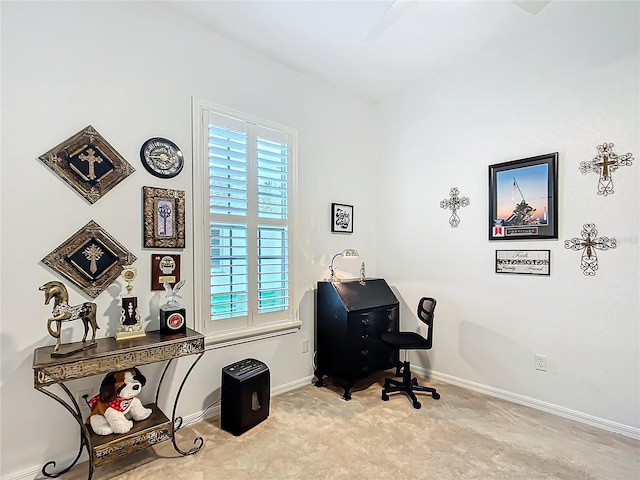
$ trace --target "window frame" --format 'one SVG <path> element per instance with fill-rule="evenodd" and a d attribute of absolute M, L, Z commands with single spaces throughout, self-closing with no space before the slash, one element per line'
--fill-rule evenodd
<path fill-rule="evenodd" d="M 302 323 L 299 318 L 298 301 L 295 282 L 299 275 L 294 249 L 296 230 L 298 188 L 297 181 L 297 151 L 298 141 L 297 130 L 287 126 L 192 96 L 193 186 L 192 200 L 193 204 L 194 266 L 194 324 L 196 329 L 205 335 L 207 344 L 214 344 L 221 346 L 269 337 L 298 331 Z M 209 112 L 232 117 L 254 125 L 259 129 L 266 128 L 288 135 L 292 139 L 289 149 L 288 166 L 289 196 L 287 217 L 289 268 L 289 308 L 283 311 L 264 314 L 252 313 L 246 317 L 246 322 L 219 320 L 211 321 L 210 251 L 209 170 Z M 256 215 L 253 221 L 260 223 L 260 218 Z M 259 317 L 268 321 L 256 321 Z M 257 281 L 252 288 L 257 289 Z M 258 242 L 257 238 L 248 240 Z"/>

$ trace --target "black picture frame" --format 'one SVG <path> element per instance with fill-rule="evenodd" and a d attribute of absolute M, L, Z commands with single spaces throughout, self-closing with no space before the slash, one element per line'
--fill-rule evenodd
<path fill-rule="evenodd" d="M 489 165 L 489 221 L 488 226 L 489 240 L 523 240 L 558 239 L 558 153 L 556 152 L 493 165 Z"/>
<path fill-rule="evenodd" d="M 331 233 L 345 233 L 349 234 L 353 233 L 354 219 L 354 207 L 351 205 L 336 203 L 331 203 Z"/>

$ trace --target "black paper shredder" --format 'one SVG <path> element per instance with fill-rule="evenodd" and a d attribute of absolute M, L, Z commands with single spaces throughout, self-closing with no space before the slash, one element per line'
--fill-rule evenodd
<path fill-rule="evenodd" d="M 270 373 L 267 365 L 257 359 L 245 359 L 222 368 L 221 399 L 221 428 L 235 435 L 240 435 L 261 422 L 269 416 L 270 394 Z"/>

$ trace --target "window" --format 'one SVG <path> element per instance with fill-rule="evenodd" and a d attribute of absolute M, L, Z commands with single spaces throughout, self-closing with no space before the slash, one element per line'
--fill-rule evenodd
<path fill-rule="evenodd" d="M 193 99 L 194 132 L 194 219 L 194 250 L 196 286 L 196 328 L 222 342 L 253 336 L 261 336 L 298 328 L 300 323 L 296 318 L 292 290 L 295 270 L 291 260 L 291 251 L 296 185 L 296 132 L 290 128 L 203 101 Z"/>

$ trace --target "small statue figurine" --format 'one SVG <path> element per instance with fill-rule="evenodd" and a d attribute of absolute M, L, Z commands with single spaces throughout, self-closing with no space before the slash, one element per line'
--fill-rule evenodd
<path fill-rule="evenodd" d="M 124 267 L 121 276 L 127 283 L 126 290 L 126 294 L 122 296 L 122 306 L 120 320 L 120 324 L 115 336 L 116 340 L 121 340 L 142 337 L 146 335 L 143 329 L 138 309 L 136 296 L 131 295 L 133 288 L 132 283 L 137 276 L 137 270 L 133 267 L 129 265 Z"/>
<path fill-rule="evenodd" d="M 66 287 L 60 281 L 50 281 L 38 288 L 45 293 L 45 305 L 49 304 L 50 300 L 54 298 L 54 306 L 52 312 L 52 316 L 48 319 L 47 328 L 50 335 L 57 339 L 56 344 L 51 355 L 53 357 L 64 357 L 83 350 L 94 347 L 98 344 L 95 340 L 96 331 L 99 327 L 96 320 L 97 305 L 92 302 L 87 302 L 74 306 L 68 305 L 68 293 Z M 65 345 L 62 349 L 60 339 L 62 322 L 73 321 L 78 319 L 82 320 L 84 324 L 84 335 L 82 339 L 82 345 L 78 347 L 71 344 Z M 86 343 L 89 325 L 92 327 L 92 337 L 90 342 Z M 52 330 L 52 323 L 56 323 L 56 329 Z"/>
<path fill-rule="evenodd" d="M 363 286 L 366 285 L 366 279 L 365 264 L 363 261 L 361 264 L 360 275 L 360 277 L 359 284 Z"/>
<path fill-rule="evenodd" d="M 180 289 L 186 282 L 186 280 L 181 280 L 172 288 L 170 282 L 164 282 L 163 285 L 165 289 L 167 299 L 167 303 L 160 307 L 160 331 L 161 335 L 171 335 L 179 333 L 186 333 L 186 311 L 177 300 L 177 294 Z"/>

